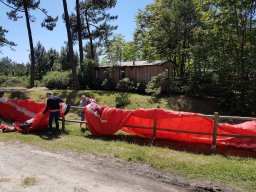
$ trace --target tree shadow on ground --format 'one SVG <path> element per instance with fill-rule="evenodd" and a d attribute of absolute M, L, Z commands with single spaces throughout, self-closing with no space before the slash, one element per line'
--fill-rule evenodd
<path fill-rule="evenodd" d="M 182 95 L 173 95 L 169 98 L 166 98 L 168 103 L 168 108 L 170 108 L 178 111 L 182 111 L 198 113 L 209 114 L 214 114 L 214 112 L 218 110 L 217 109 L 216 101 L 212 98 L 195 97 Z"/>
<path fill-rule="evenodd" d="M 107 90 L 103 91 L 101 90 L 98 90 L 94 91 L 94 92 L 101 96 L 111 96 L 119 92 L 117 91 L 105 91 Z"/>
<path fill-rule="evenodd" d="M 28 95 L 23 91 L 15 90 L 14 92 L 13 90 L 9 91 L 4 91 L 6 90 L 2 91 L 0 89 L 0 97 L 3 97 L 5 93 L 9 95 L 9 98 L 14 99 L 29 99 Z"/>
<path fill-rule="evenodd" d="M 154 140 L 153 145 L 157 147 L 162 147 L 172 149 L 178 151 L 182 151 L 191 153 L 208 155 L 212 155 L 211 146 L 212 145 L 207 144 L 203 144 L 193 143 L 178 141 L 162 139 L 158 139 Z M 152 139 L 130 135 L 121 135 L 103 136 L 99 136 L 87 135 L 89 136 L 84 136 L 90 139 L 109 141 L 119 141 L 126 142 L 130 144 L 135 144 L 141 146 L 151 146 L 152 140 Z M 217 146 L 217 150 L 214 154 L 218 154 L 227 157 L 235 156 L 242 157 L 246 157 L 255 158 L 256 160 L 256 155 L 255 151 L 247 149 L 242 149 L 229 146 Z"/>
<path fill-rule="evenodd" d="M 74 91 L 62 90 L 64 91 L 60 91 L 60 93 L 59 97 L 62 98 L 66 98 L 66 103 L 72 105 L 79 105 L 80 99 L 82 95 L 85 95 L 90 98 L 95 98 L 95 94 L 86 92 L 85 93 L 79 92 L 78 94 L 78 91 Z"/>
<path fill-rule="evenodd" d="M 28 133 L 24 133 L 22 134 L 30 135 L 34 135 L 39 137 L 44 140 L 52 141 L 58 139 L 59 139 L 64 135 L 68 135 L 69 133 L 69 131 L 64 130 L 63 132 L 62 130 L 58 132 L 55 130 L 54 129 L 52 134 L 47 134 L 47 131 L 35 132 Z"/>

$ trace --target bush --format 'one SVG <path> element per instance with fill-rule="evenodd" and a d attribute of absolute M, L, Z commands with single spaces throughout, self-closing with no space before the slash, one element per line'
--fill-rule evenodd
<path fill-rule="evenodd" d="M 169 85 L 169 91 L 173 93 L 185 94 L 190 93 L 192 88 L 191 89 L 191 85 L 189 85 L 189 81 L 187 79 L 175 76 L 173 76 L 170 78 Z"/>
<path fill-rule="evenodd" d="M 0 76 L 0 86 L 5 87 L 28 87 L 29 85 L 29 78 L 25 76 L 18 77 L 16 76 L 12 77 L 14 76 Z"/>
<path fill-rule="evenodd" d="M 137 83 L 137 91 L 136 92 L 140 94 L 145 94 L 146 85 L 143 83 Z"/>
<path fill-rule="evenodd" d="M 137 87 L 133 81 L 132 81 L 128 78 L 124 78 L 120 80 L 117 84 L 116 88 L 118 91 L 125 92 L 135 92 L 137 91 Z"/>
<path fill-rule="evenodd" d="M 49 72 L 44 76 L 42 80 L 45 86 L 50 89 L 67 89 L 71 84 L 71 71 L 52 71 L 50 72 Z"/>
<path fill-rule="evenodd" d="M 165 86 L 166 84 L 166 72 L 163 72 L 158 75 L 151 78 L 151 79 L 146 86 L 145 92 L 149 94 L 150 94 L 155 97 L 159 97 L 164 91 L 164 87 L 167 87 Z"/>
<path fill-rule="evenodd" d="M 105 90 L 111 91 L 115 90 L 114 84 L 112 83 L 111 79 L 104 79 L 101 84 L 102 89 Z"/>
<path fill-rule="evenodd" d="M 120 108 L 124 107 L 130 103 L 130 101 L 128 97 L 129 96 L 128 93 L 118 93 L 115 99 L 116 107 L 116 108 Z"/>

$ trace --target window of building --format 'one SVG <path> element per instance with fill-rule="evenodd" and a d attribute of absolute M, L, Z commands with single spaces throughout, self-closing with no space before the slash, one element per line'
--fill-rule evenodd
<path fill-rule="evenodd" d="M 97 79 L 101 78 L 99 76 L 99 70 L 97 68 L 96 73 L 96 79 Z"/>
<path fill-rule="evenodd" d="M 120 79 L 126 78 L 125 77 L 125 68 L 120 68 Z"/>

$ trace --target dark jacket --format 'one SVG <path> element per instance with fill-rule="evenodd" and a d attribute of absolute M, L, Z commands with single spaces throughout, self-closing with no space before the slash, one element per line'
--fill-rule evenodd
<path fill-rule="evenodd" d="M 57 96 L 53 96 L 47 100 L 47 105 L 44 111 L 42 112 L 45 113 L 49 110 L 60 110 L 60 108 L 59 103 L 64 101 L 62 100 L 58 97 Z"/>

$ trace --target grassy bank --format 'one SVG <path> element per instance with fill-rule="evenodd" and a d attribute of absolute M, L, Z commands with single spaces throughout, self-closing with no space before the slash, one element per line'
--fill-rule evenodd
<path fill-rule="evenodd" d="M 139 145 L 119 137 L 123 133 L 118 133 L 117 137 L 93 137 L 88 132 L 84 133 L 81 132 L 78 124 L 67 123 L 66 126 L 67 133 L 61 137 L 48 140 L 39 135 L 30 134 L 26 135 L 16 133 L 0 134 L 0 140 L 8 142 L 13 142 L 18 141 L 25 143 L 42 146 L 48 148 L 68 150 L 75 151 L 81 153 L 90 153 L 102 156 L 111 156 L 129 161 L 148 164 L 158 169 L 192 179 L 205 180 L 216 182 L 242 189 L 244 191 L 256 191 L 256 160 L 252 158 L 245 158 L 229 156 L 215 155 L 207 155 L 191 153 L 183 151 L 179 151 L 155 146 L 151 147 L 145 144 Z M 95 91 L 71 91 L 65 90 L 63 91 L 53 91 L 58 95 L 65 99 L 67 103 L 74 105 L 78 104 L 80 99 L 80 95 L 85 94 L 96 99 L 100 105 L 115 106 L 115 93 L 111 92 Z M 151 97 L 132 94 L 130 97 L 131 103 L 126 108 L 134 109 L 139 107 L 146 108 L 158 107 L 170 109 L 172 106 L 166 99 L 162 99 L 158 102 L 153 103 Z M 45 91 L 27 91 L 22 93 L 3 93 L 4 97 L 21 98 L 30 98 L 36 101 L 41 101 L 45 102 Z M 70 113 L 68 118 L 78 118 L 77 113 Z"/>

